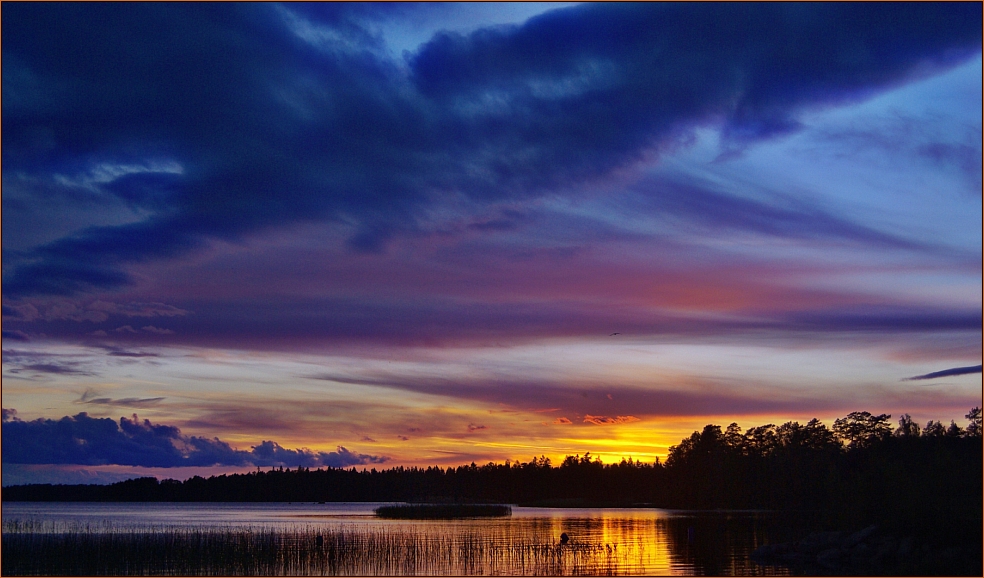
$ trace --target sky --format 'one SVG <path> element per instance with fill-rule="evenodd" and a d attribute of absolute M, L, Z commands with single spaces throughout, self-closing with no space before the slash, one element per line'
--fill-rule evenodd
<path fill-rule="evenodd" d="M 589 453 L 605 461 L 666 459 L 668 448 L 707 423 L 748 427 L 818 418 L 828 424 L 854 410 L 966 425 L 965 413 L 982 404 L 982 17 L 980 3 L 527 4 L 5 3 L 2 10 L 2 123 L 3 483 L 104 483 L 144 474 L 174 479 L 279 466 L 375 468 L 483 463 Z"/>

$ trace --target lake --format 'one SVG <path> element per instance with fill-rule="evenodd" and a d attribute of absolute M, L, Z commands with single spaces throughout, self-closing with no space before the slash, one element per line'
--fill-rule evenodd
<path fill-rule="evenodd" d="M 202 573 L 240 574 L 457 575 L 787 575 L 786 568 L 761 566 L 750 560 L 749 553 L 762 544 L 791 540 L 789 523 L 769 512 L 743 511 L 698 512 L 644 508 L 513 508 L 511 517 L 449 520 L 388 520 L 375 518 L 372 511 L 382 503 L 3 503 L 4 574 L 81 571 L 165 574 Z M 17 546 L 25 559 L 62 558 L 82 564 L 81 557 L 94 556 L 93 550 L 113 549 L 124 566 L 13 566 L 14 541 L 18 535 L 31 537 Z M 108 564 L 105 552 L 93 564 Z M 188 560 L 203 556 L 203 568 Z M 559 544 L 562 532 L 570 537 L 568 544 Z"/>

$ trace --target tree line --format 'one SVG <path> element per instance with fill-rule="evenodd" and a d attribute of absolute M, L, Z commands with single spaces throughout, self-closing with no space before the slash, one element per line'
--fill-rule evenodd
<path fill-rule="evenodd" d="M 737 425 L 708 425 L 670 448 L 666 463 L 624 460 L 606 465 L 589 453 L 568 456 L 556 466 L 543 455 L 524 462 L 473 464 L 454 467 L 395 467 L 386 469 L 296 468 L 194 478 L 183 481 L 140 478 L 107 485 L 28 485 L 3 488 L 3 501 L 382 501 L 504 503 L 551 506 L 636 505 L 675 508 L 770 509 L 825 512 L 826 517 L 908 520 L 939 518 L 980 522 L 982 507 L 982 409 L 974 408 L 967 415 L 967 427 L 931 421 L 921 428 L 905 413 L 893 427 L 890 415 L 856 411 L 836 420 L 830 429 L 818 420 L 761 425 L 744 431 Z"/>

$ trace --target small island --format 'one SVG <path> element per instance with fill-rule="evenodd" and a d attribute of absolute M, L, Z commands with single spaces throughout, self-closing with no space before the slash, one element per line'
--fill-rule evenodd
<path fill-rule="evenodd" d="M 504 505 L 460 504 L 401 504 L 403 505 L 385 506 L 374 509 L 376 517 L 388 519 L 449 519 L 491 517 L 511 517 L 512 510 L 510 506 Z"/>

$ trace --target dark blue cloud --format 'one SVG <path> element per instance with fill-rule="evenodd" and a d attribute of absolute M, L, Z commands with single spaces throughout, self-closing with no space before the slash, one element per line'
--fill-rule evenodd
<path fill-rule="evenodd" d="M 129 350 L 116 346 L 109 345 L 103 347 L 107 351 L 107 355 L 115 357 L 137 358 L 160 357 L 160 354 L 150 352 Z"/>
<path fill-rule="evenodd" d="M 118 288 L 126 285 L 129 281 L 129 277 L 121 271 L 89 262 L 71 262 L 59 256 L 52 260 L 31 263 L 18 267 L 16 275 L 4 280 L 4 294 L 8 296 L 17 296 L 27 294 L 56 295 L 68 295 L 97 290 Z M 95 254 L 98 259 L 101 255 Z"/>
<path fill-rule="evenodd" d="M 17 330 L 13 330 L 9 331 L 5 330 L 2 333 L 2 339 L 6 340 L 15 341 L 21 341 L 26 342 L 31 340 L 30 336 L 22 331 Z"/>
<path fill-rule="evenodd" d="M 476 103 L 492 95 L 514 106 L 482 107 L 478 118 L 498 118 L 497 131 L 476 132 L 478 138 L 533 143 L 555 142 L 557 147 L 540 149 L 549 154 L 562 147 L 591 166 L 607 156 L 614 164 L 650 145 L 667 130 L 689 123 L 722 116 L 731 139 L 751 140 L 787 131 L 796 126 L 794 115 L 800 106 L 857 99 L 906 79 L 917 61 L 943 65 L 979 51 L 981 11 L 966 6 L 952 11 L 939 6 L 888 4 L 666 4 L 589 5 L 536 17 L 520 28 L 481 30 L 469 36 L 442 33 L 414 58 L 414 78 L 424 93 L 449 104 Z"/>
<path fill-rule="evenodd" d="M 955 251 L 951 249 L 934 248 L 897 235 L 885 233 L 835 214 L 790 195 L 775 195 L 768 201 L 736 196 L 697 181 L 689 182 L 685 179 L 645 179 L 630 187 L 641 196 L 631 203 L 641 209 L 684 218 L 687 222 L 713 230 L 741 230 L 772 236 L 796 239 L 818 239 L 853 243 L 866 246 L 879 246 L 897 249 L 933 249 L 953 255 Z"/>
<path fill-rule="evenodd" d="M 37 373 L 46 374 L 89 376 L 94 376 L 98 374 L 93 370 L 92 364 L 85 361 L 81 361 L 70 355 L 56 354 L 49 354 L 37 351 L 10 349 L 3 349 L 3 355 L 4 367 L 6 375 L 33 378 Z"/>
<path fill-rule="evenodd" d="M 71 365 L 65 364 L 43 363 L 38 363 L 34 364 L 25 364 L 16 369 L 9 370 L 15 374 L 25 371 L 66 375 L 74 375 L 91 376 L 95 373 L 77 369 Z"/>
<path fill-rule="evenodd" d="M 287 450 L 275 442 L 266 441 L 248 451 L 234 449 L 229 444 L 218 439 L 184 435 L 177 427 L 152 423 L 148 420 L 121 418 L 119 424 L 108 418 L 91 418 L 84 412 L 58 420 L 42 419 L 24 422 L 16 418 L 16 411 L 3 409 L 2 458 L 4 463 L 29 464 L 125 465 L 151 467 L 204 466 L 325 466 L 338 467 L 384 462 L 388 458 L 352 452 L 341 446 L 335 452 L 316 452 L 306 449 Z"/>
<path fill-rule="evenodd" d="M 449 192 L 480 202 L 529 197 L 594 180 L 635 162 L 698 124 L 718 123 L 731 147 L 794 130 L 801 108 L 860 99 L 925 72 L 946 67 L 981 51 L 981 10 L 974 3 L 830 4 L 603 4 L 553 11 L 518 26 L 483 29 L 469 35 L 439 34 L 403 63 L 388 60 L 367 20 L 384 16 L 388 7 L 217 3 L 75 4 L 21 3 L 5 7 L 3 22 L 3 174 L 24 176 L 27 187 L 97 190 L 149 215 L 141 223 L 92 227 L 30 251 L 5 255 L 4 297 L 85 292 L 121 286 L 129 282 L 122 265 L 184 254 L 210 239 L 235 239 L 263 228 L 312 220 L 331 220 L 355 226 L 349 247 L 361 251 L 381 251 L 397 233 L 414 230 L 420 211 Z"/>
<path fill-rule="evenodd" d="M 354 453 L 340 445 L 335 452 L 312 452 L 308 450 L 289 450 L 272 441 L 265 441 L 258 446 L 252 448 L 252 463 L 263 466 L 284 465 L 311 467 L 323 466 L 342 467 L 372 463 L 383 463 L 387 458 Z"/>
<path fill-rule="evenodd" d="M 937 378 L 980 373 L 982 372 L 982 365 L 975 366 L 960 367 L 943 370 L 922 375 L 907 378 L 903 381 L 924 380 L 933 379 Z"/>

